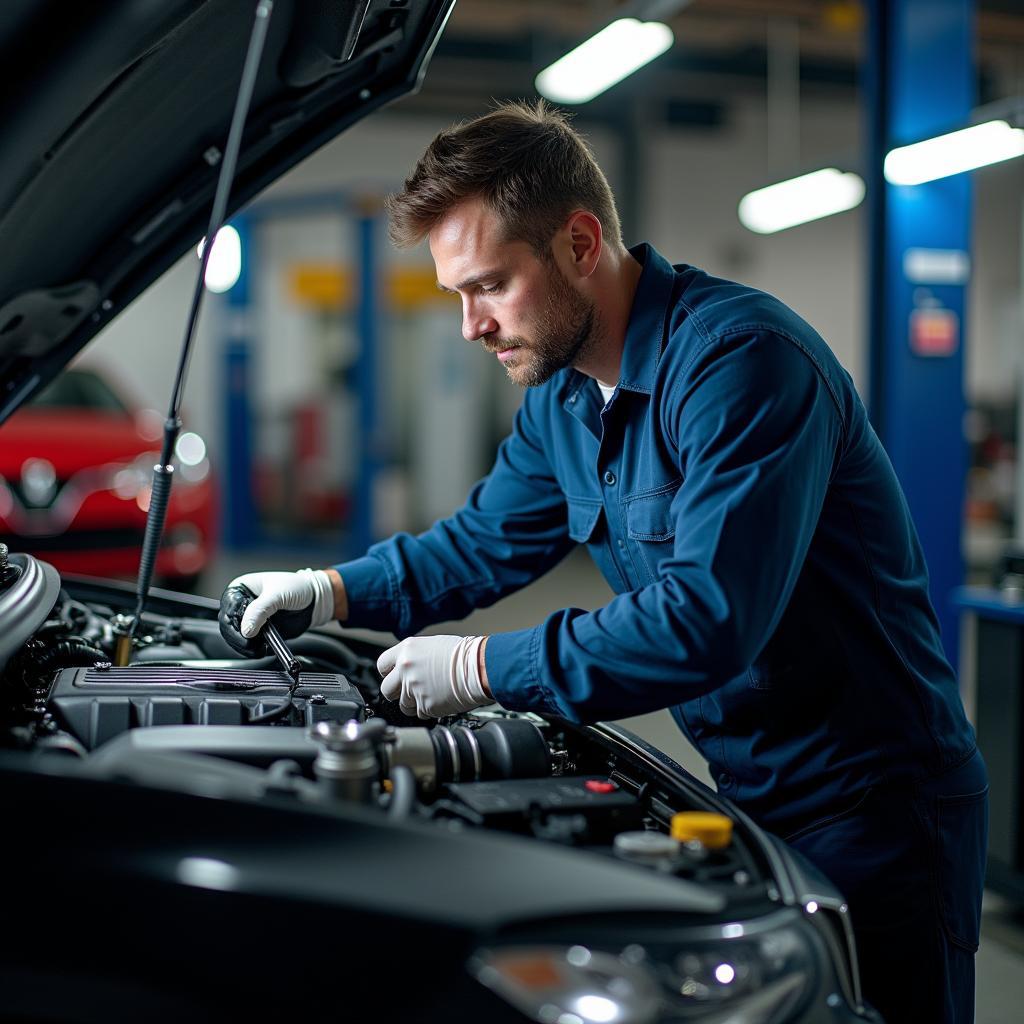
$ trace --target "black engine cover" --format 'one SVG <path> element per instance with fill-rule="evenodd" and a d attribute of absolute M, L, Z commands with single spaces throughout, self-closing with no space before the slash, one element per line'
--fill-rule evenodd
<path fill-rule="evenodd" d="M 56 677 L 49 696 L 49 705 L 63 726 L 90 750 L 131 728 L 165 725 L 242 725 L 253 716 L 278 706 L 288 690 L 291 680 L 283 671 L 141 665 L 120 668 L 79 668 L 63 670 Z M 365 718 L 365 703 L 359 691 L 341 674 L 304 672 L 293 698 L 293 711 L 282 722 L 293 725 L 310 725 L 321 720 L 344 721 Z"/>

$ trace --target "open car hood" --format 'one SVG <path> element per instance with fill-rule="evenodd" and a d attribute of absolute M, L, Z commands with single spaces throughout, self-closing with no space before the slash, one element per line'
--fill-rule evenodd
<path fill-rule="evenodd" d="M 0 51 L 9 81 L 0 94 L 0 385 L 0 423 L 60 371 L 90 338 L 205 234 L 257 0 L 106 0 L 101 4 L 68 4 L 62 0 L 6 0 L 0 30 Z M 233 213 L 280 175 L 372 110 L 417 88 L 455 0 L 275 0 L 227 211 Z"/>

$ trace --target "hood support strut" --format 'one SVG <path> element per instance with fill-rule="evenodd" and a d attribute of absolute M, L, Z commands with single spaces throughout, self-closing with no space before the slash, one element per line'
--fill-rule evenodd
<path fill-rule="evenodd" d="M 180 409 L 198 317 L 205 288 L 205 275 L 216 235 L 222 225 L 234 176 L 244 126 L 254 90 L 274 0 L 259 0 L 256 10 L 240 84 L 214 198 L 212 210 L 190 307 L 176 379 L 164 428 L 163 441 L 159 463 L 155 465 L 137 586 L 137 604 L 126 643 L 119 645 L 117 659 L 119 664 L 127 664 L 130 653 L 130 640 L 135 634 L 141 621 L 160 547 L 173 478 L 172 458 L 181 426 Z"/>

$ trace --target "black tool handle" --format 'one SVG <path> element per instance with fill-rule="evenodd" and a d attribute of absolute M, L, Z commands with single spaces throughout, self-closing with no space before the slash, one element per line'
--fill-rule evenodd
<path fill-rule="evenodd" d="M 297 660 L 272 621 L 268 619 L 263 628 L 264 636 L 268 645 L 278 659 L 285 671 L 293 679 L 293 687 L 297 685 L 300 668 Z"/>

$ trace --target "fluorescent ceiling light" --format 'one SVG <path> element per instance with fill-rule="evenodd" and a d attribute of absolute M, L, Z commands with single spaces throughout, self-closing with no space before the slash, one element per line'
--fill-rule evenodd
<path fill-rule="evenodd" d="M 612 23 L 538 74 L 535 80 L 537 90 L 552 101 L 563 103 L 586 103 L 654 59 L 672 46 L 674 37 L 671 29 L 663 23 L 652 21 L 642 22 L 634 18 L 623 18 Z"/>
<path fill-rule="evenodd" d="M 207 266 L 204 280 L 207 288 L 212 292 L 221 293 L 230 290 L 238 281 L 241 271 L 242 256 L 240 236 L 235 228 L 227 224 L 217 232 Z M 205 238 L 197 245 L 197 255 L 202 258 Z"/>
<path fill-rule="evenodd" d="M 1011 127 L 1005 120 L 994 120 L 893 150 L 885 157 L 884 174 L 889 183 L 899 185 L 915 185 L 1024 155 L 1024 130 Z"/>
<path fill-rule="evenodd" d="M 764 234 L 771 233 L 848 210 L 858 206 L 865 194 L 865 184 L 857 174 L 841 171 L 835 168 L 827 168 L 751 192 L 740 201 L 738 211 L 740 221 L 750 230 Z"/>

